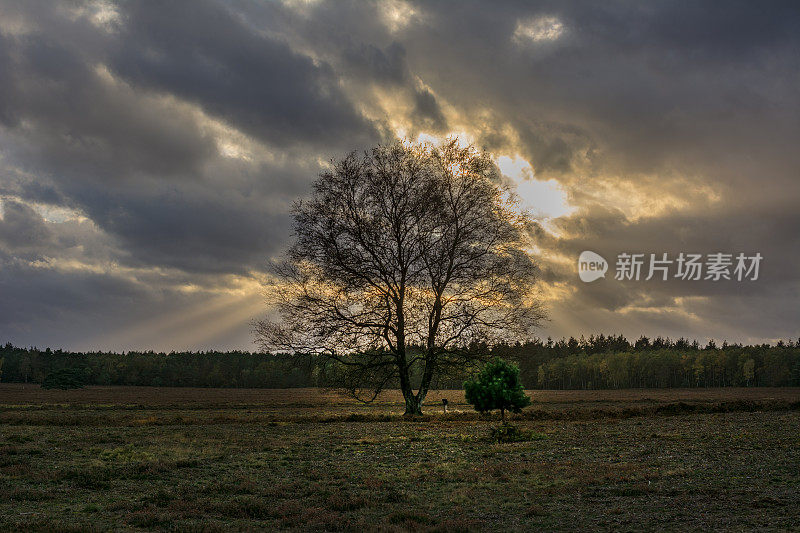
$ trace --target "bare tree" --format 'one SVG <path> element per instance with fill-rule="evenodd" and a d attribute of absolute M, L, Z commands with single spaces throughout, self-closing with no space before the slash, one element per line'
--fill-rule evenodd
<path fill-rule="evenodd" d="M 257 341 L 264 350 L 282 350 L 323 355 L 335 361 L 344 387 L 361 400 L 372 401 L 384 387 L 399 385 L 405 400 L 406 414 L 419 414 L 433 377 L 486 356 L 486 348 L 503 341 L 526 340 L 543 315 L 533 295 L 536 268 L 526 251 L 526 219 L 497 185 L 497 168 L 486 154 L 451 140 L 442 146 L 395 144 L 377 147 L 362 155 L 352 154 L 338 161 L 314 183 L 312 199 L 294 205 L 296 240 L 283 263 L 277 265 L 270 288 L 280 319 L 259 321 L 255 326 Z"/>

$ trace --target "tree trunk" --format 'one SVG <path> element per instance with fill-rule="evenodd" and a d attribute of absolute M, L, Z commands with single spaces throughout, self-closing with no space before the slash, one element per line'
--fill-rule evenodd
<path fill-rule="evenodd" d="M 414 393 L 410 385 L 408 378 L 401 378 L 401 391 L 403 395 L 405 403 L 405 411 L 404 415 L 409 416 L 418 415 L 422 414 L 421 410 L 422 402 Z"/>
<path fill-rule="evenodd" d="M 433 365 L 430 361 L 426 361 L 426 366 L 424 370 L 420 387 L 416 396 L 416 400 L 421 414 L 421 408 L 428 392 L 429 391 L 433 373 Z"/>
<path fill-rule="evenodd" d="M 421 408 L 422 403 L 414 393 L 411 384 L 408 367 L 405 363 L 405 357 L 402 357 L 398 370 L 399 370 L 400 386 L 405 402 L 405 416 L 422 415 Z"/>
<path fill-rule="evenodd" d="M 415 395 L 411 394 L 410 396 L 405 398 L 405 409 L 404 416 L 413 416 L 422 415 L 421 406 L 421 402 L 417 399 Z"/>

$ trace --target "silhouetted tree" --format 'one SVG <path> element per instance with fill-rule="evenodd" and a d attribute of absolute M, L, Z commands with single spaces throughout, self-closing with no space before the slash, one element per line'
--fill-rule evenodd
<path fill-rule="evenodd" d="M 397 381 L 404 396 L 406 414 L 419 414 L 433 377 L 448 367 L 460 367 L 481 359 L 486 350 L 475 350 L 475 346 L 490 347 L 500 342 L 527 339 L 542 314 L 532 295 L 536 269 L 526 250 L 526 217 L 517 213 L 497 184 L 497 168 L 487 154 L 459 146 L 454 139 L 439 148 L 398 143 L 375 148 L 361 156 L 354 153 L 336 162 L 314 183 L 312 199 L 294 206 L 296 240 L 285 262 L 275 267 L 276 280 L 271 286 L 280 319 L 260 321 L 254 327 L 261 349 L 321 354 L 340 363 L 341 387 L 364 401 L 373 400 L 386 385 Z"/>

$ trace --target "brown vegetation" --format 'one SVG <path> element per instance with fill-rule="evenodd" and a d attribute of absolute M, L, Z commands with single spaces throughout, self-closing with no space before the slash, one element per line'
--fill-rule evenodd
<path fill-rule="evenodd" d="M 485 421 L 464 405 L 461 391 L 436 391 L 433 398 L 449 397 L 453 414 L 404 419 L 402 394 L 388 391 L 369 409 L 321 390 L 172 389 L 98 386 L 76 391 L 44 391 L 35 386 L 0 385 L 0 530 L 80 531 L 97 529 L 192 530 L 322 530 L 445 531 L 545 529 L 673 529 L 782 529 L 798 523 L 800 505 L 798 389 L 760 389 L 585 391 L 532 391 L 534 404 L 514 422 L 537 438 L 523 442 L 496 444 L 488 440 L 488 428 L 497 422 Z"/>

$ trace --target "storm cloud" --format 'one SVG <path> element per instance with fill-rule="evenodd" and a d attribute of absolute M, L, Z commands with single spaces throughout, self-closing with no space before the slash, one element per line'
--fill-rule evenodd
<path fill-rule="evenodd" d="M 541 336 L 613 333 L 681 336 L 755 342 L 797 337 L 800 314 L 800 175 L 800 98 L 800 11 L 794 3 L 572 2 L 336 2 L 287 0 L 280 2 L 34 2 L 0 1 L 0 341 L 80 349 L 251 348 L 248 321 L 264 312 L 259 287 L 267 265 L 291 240 L 290 205 L 310 192 L 310 185 L 331 158 L 398 137 L 433 140 L 455 135 L 515 164 L 503 170 L 539 218 L 531 232 L 542 274 L 540 291 L 550 314 Z M 762 253 L 761 278 L 754 282 L 614 281 L 613 259 L 620 253 Z M 584 284 L 577 277 L 577 258 L 582 250 L 593 250 L 612 262 L 608 278 Z"/>

